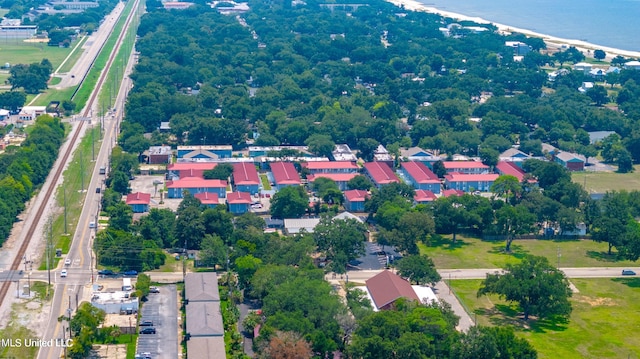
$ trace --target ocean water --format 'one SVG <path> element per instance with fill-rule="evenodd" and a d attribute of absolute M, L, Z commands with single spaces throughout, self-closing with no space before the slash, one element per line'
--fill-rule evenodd
<path fill-rule="evenodd" d="M 426 6 L 467 16 L 479 17 L 488 21 L 533 31 L 543 34 L 561 38 L 586 41 L 597 45 L 630 51 L 640 51 L 640 0 L 458 0 L 418 0 Z"/>

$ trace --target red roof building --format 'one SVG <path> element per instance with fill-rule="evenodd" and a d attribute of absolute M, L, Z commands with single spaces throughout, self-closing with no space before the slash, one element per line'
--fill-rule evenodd
<path fill-rule="evenodd" d="M 233 182 L 236 191 L 241 192 L 247 192 L 251 194 L 255 194 L 258 193 L 260 184 L 260 179 L 254 163 L 241 162 L 233 164 Z"/>
<path fill-rule="evenodd" d="M 420 301 L 418 296 L 413 289 L 410 283 L 404 279 L 388 270 L 386 270 L 365 281 L 368 291 L 377 309 L 382 310 L 392 309 L 394 302 L 401 298 L 407 298 L 405 299 Z"/>
<path fill-rule="evenodd" d="M 509 175 L 513 176 L 517 178 L 519 182 L 522 182 L 524 178 L 526 173 L 519 166 L 513 162 L 499 161 L 496 166 L 496 169 L 500 175 Z"/>
<path fill-rule="evenodd" d="M 464 191 L 453 189 L 446 189 L 448 190 L 444 190 L 442 194 L 443 197 L 456 196 L 460 196 L 464 195 Z"/>
<path fill-rule="evenodd" d="M 368 162 L 364 164 L 364 166 L 366 172 L 369 177 L 377 187 L 388 184 L 393 183 L 399 183 L 399 180 L 393 171 L 386 163 L 382 162 Z"/>
<path fill-rule="evenodd" d="M 441 181 L 426 165 L 420 162 L 401 162 L 401 170 L 408 181 L 415 188 L 421 190 L 428 190 L 434 193 L 440 193 Z"/>
<path fill-rule="evenodd" d="M 227 199 L 227 203 L 232 204 L 250 204 L 252 203 L 252 199 L 250 194 L 246 192 L 232 192 L 228 194 Z"/>
<path fill-rule="evenodd" d="M 215 193 L 220 197 L 225 197 L 226 193 L 227 181 L 215 179 L 211 179 L 209 180 L 196 177 L 187 177 L 176 180 L 167 182 L 167 192 L 168 198 L 182 198 L 185 190 L 190 192 L 193 195 L 203 192 L 210 192 Z"/>
<path fill-rule="evenodd" d="M 415 193 L 414 197 L 414 201 L 419 204 L 423 204 L 431 202 L 436 200 L 437 199 L 436 195 L 432 192 L 428 190 L 416 190 Z"/>
<path fill-rule="evenodd" d="M 292 162 L 273 162 L 269 165 L 273 174 L 275 184 L 278 190 L 286 186 L 293 186 L 300 185 L 301 181 L 297 171 L 294 166 Z"/>
<path fill-rule="evenodd" d="M 492 173 L 474 174 L 451 173 L 446 175 L 445 176 L 445 184 L 448 189 L 455 189 L 467 192 L 479 191 L 482 192 L 488 192 L 493 183 L 500 175 Z"/>
<path fill-rule="evenodd" d="M 366 200 L 369 196 L 369 193 L 367 191 L 359 190 L 348 190 L 344 192 L 345 199 L 344 206 L 347 211 L 356 212 L 362 212 L 365 210 L 364 205 Z"/>
<path fill-rule="evenodd" d="M 354 162 L 348 161 L 314 161 L 310 162 L 305 162 L 300 165 L 304 168 L 307 168 L 311 174 L 326 173 L 352 173 L 357 172 L 359 168 Z"/>
<path fill-rule="evenodd" d="M 355 172 L 353 173 L 323 173 L 313 174 L 307 175 L 307 180 L 310 184 L 316 179 L 322 177 L 330 179 L 334 181 L 338 185 L 339 189 L 343 191 L 347 190 L 347 183 L 353 178 L 359 174 Z"/>
<path fill-rule="evenodd" d="M 128 205 L 139 204 L 146 204 L 148 205 L 150 203 L 151 195 L 147 193 L 135 192 L 136 193 L 127 194 L 125 203 Z"/>
<path fill-rule="evenodd" d="M 452 173 L 454 172 L 466 174 L 476 174 L 487 173 L 490 167 L 478 161 L 443 161 L 443 165 L 448 173 Z"/>
<path fill-rule="evenodd" d="M 216 193 L 206 192 L 202 192 L 194 195 L 194 197 L 198 199 L 203 205 L 210 206 L 214 206 L 219 204 L 219 198 L 217 194 Z"/>
<path fill-rule="evenodd" d="M 212 170 L 218 164 L 211 162 L 183 162 L 179 163 L 175 163 L 167 165 L 167 170 L 171 178 L 199 177 L 203 178 L 204 171 L 208 170 Z"/>

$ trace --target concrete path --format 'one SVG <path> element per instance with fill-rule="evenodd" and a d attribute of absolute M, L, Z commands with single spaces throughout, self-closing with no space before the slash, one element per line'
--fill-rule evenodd
<path fill-rule="evenodd" d="M 454 312 L 460 319 L 457 327 L 455 328 L 459 331 L 466 332 L 470 327 L 475 325 L 474 321 L 471 317 L 466 311 L 458 299 L 448 286 L 444 281 L 440 281 L 435 285 L 434 291 L 438 298 L 448 303 L 451 307 Z"/>

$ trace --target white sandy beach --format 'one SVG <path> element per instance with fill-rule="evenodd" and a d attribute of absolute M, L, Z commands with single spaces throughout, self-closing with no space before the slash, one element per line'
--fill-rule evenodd
<path fill-rule="evenodd" d="M 475 22 L 481 24 L 493 24 L 501 31 L 507 33 L 520 33 L 532 37 L 542 38 L 549 46 L 558 47 L 564 44 L 575 47 L 584 52 L 588 50 L 593 50 L 598 49 L 606 51 L 608 60 L 618 55 L 630 58 L 640 58 L 640 52 L 634 51 L 630 51 L 602 46 L 579 40 L 561 38 L 539 33 L 532 31 L 502 24 L 491 22 L 481 18 L 468 16 L 452 12 L 442 10 L 432 7 L 426 6 L 419 2 L 414 0 L 386 0 L 398 6 L 403 6 L 406 10 L 423 11 L 440 15 L 444 17 Z"/>

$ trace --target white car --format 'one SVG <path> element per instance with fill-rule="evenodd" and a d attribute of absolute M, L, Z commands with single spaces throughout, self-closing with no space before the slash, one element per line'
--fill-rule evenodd
<path fill-rule="evenodd" d="M 71 265 L 71 260 L 72 259 L 69 258 L 65 259 L 65 263 L 64 261 L 65 266 L 67 266 Z"/>
<path fill-rule="evenodd" d="M 64 269 L 60 272 L 60 277 L 63 278 L 67 277 L 67 271 L 68 270 Z"/>

